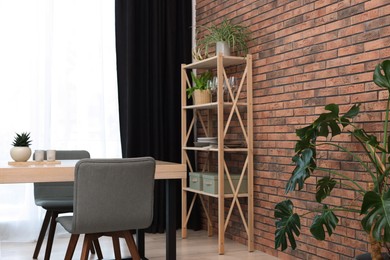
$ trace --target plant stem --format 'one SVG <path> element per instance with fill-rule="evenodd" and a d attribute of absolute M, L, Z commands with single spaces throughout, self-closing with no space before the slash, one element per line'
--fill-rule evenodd
<path fill-rule="evenodd" d="M 383 145 L 384 149 L 387 149 L 387 141 L 388 123 L 389 115 L 390 101 L 390 97 L 389 95 L 387 102 L 385 118 L 384 127 Z M 386 153 L 384 152 L 382 152 L 382 161 L 385 167 L 386 167 Z M 390 96 L 390 93 L 389 94 Z"/>
<path fill-rule="evenodd" d="M 362 166 L 371 176 L 373 180 L 375 179 L 375 175 L 372 172 L 367 166 L 360 158 L 360 157 L 352 153 L 352 152 L 345 148 L 339 145 L 333 143 L 327 142 L 323 142 L 325 143 L 317 144 L 314 146 L 329 145 L 334 146 L 345 152 L 346 152 L 359 162 Z"/>
<path fill-rule="evenodd" d="M 301 215 L 300 216 L 302 217 L 306 215 L 310 214 L 314 212 L 332 211 L 338 211 L 349 212 L 360 213 L 360 210 L 358 209 L 352 209 L 340 207 L 336 207 L 334 208 L 325 209 L 321 208 L 315 209 L 310 209 L 309 212 L 304 213 Z"/>

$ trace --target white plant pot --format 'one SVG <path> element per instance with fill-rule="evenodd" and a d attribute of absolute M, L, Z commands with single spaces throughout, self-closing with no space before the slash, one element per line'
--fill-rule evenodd
<path fill-rule="evenodd" d="M 217 56 L 220 52 L 221 53 L 225 56 L 230 56 L 230 48 L 228 44 L 226 43 L 228 42 L 217 42 L 216 45 L 216 50 Z"/>
<path fill-rule="evenodd" d="M 14 146 L 16 147 L 11 148 L 10 153 L 12 159 L 17 162 L 25 162 L 30 158 L 31 154 L 31 149 L 28 147 L 20 147 Z"/>

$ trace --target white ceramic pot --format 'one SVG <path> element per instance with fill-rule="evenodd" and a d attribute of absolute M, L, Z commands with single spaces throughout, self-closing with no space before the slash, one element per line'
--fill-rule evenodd
<path fill-rule="evenodd" d="M 230 56 L 230 48 L 228 44 L 226 43 L 228 42 L 217 42 L 216 45 L 216 50 L 217 56 L 220 52 L 221 53 L 225 56 Z"/>
<path fill-rule="evenodd" d="M 28 147 L 22 147 L 14 146 L 16 147 L 11 148 L 10 153 L 12 159 L 17 162 L 25 162 L 30 158 L 31 154 L 31 149 Z"/>

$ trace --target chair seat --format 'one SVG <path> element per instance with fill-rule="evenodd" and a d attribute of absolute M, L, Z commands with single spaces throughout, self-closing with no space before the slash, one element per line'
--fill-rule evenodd
<path fill-rule="evenodd" d="M 73 218 L 72 216 L 61 216 L 63 217 L 59 217 L 55 220 L 63 226 L 66 231 L 71 232 L 72 228 L 72 224 Z"/>
<path fill-rule="evenodd" d="M 37 206 L 40 206 L 47 210 L 63 211 L 67 211 L 68 210 L 73 211 L 73 199 L 37 199 L 36 198 L 35 203 Z"/>

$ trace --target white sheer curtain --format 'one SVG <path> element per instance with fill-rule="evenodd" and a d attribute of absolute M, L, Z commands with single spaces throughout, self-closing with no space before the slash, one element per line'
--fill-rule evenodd
<path fill-rule="evenodd" d="M 120 146 L 116 75 L 114 1 L 98 0 L 0 0 L 0 112 L 1 116 L 0 139 L 0 161 L 10 161 L 9 151 L 15 132 L 31 132 L 32 142 L 31 149 L 87 149 L 93 157 L 121 157 Z M 34 205 L 32 189 L 32 184 L 0 185 L 0 240 L 14 241 L 35 239 L 40 228 L 42 213 L 39 208 Z"/>

